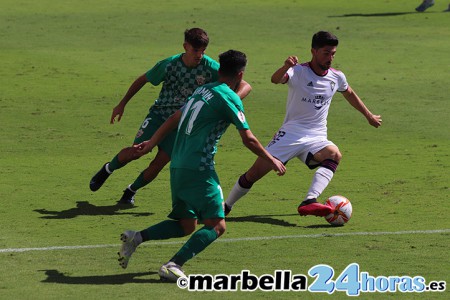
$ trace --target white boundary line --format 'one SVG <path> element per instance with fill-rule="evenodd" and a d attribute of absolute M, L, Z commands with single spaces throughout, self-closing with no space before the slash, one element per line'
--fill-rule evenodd
<path fill-rule="evenodd" d="M 342 233 L 331 233 L 296 235 L 275 236 L 259 237 L 229 238 L 224 238 L 216 240 L 216 242 L 228 242 L 251 241 L 286 239 L 314 238 L 329 237 L 361 236 L 399 235 L 414 234 L 429 234 L 450 233 L 450 229 L 438 229 L 436 230 L 420 230 L 406 231 L 384 232 L 364 232 Z M 98 245 L 58 246 L 35 248 L 14 248 L 0 249 L 0 253 L 15 253 L 35 251 L 69 250 L 102 248 L 117 247 L 121 246 L 118 244 L 107 244 L 103 245 Z M 155 245 L 181 244 L 186 241 L 163 241 L 161 242 L 155 241 L 149 243 L 143 244 L 148 246 Z"/>

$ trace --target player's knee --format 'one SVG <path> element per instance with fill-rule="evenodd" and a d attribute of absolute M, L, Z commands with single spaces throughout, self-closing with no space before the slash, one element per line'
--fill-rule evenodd
<path fill-rule="evenodd" d="M 333 149 L 333 151 L 332 151 L 327 155 L 326 159 L 332 160 L 338 163 L 339 163 L 342 158 L 342 155 L 338 149 Z"/>
<path fill-rule="evenodd" d="M 339 163 L 340 162 L 342 158 L 342 153 L 341 155 L 340 151 L 336 151 L 334 154 L 332 159 L 337 162 Z"/>
<path fill-rule="evenodd" d="M 224 234 L 226 230 L 226 226 L 225 222 L 219 222 L 221 223 L 217 224 L 214 228 L 218 236 L 219 237 Z"/>
<path fill-rule="evenodd" d="M 197 223 L 197 220 L 195 219 L 180 219 L 178 222 L 182 228 L 185 236 L 189 235 L 195 231 Z"/>
<path fill-rule="evenodd" d="M 196 227 L 195 224 L 188 224 L 190 225 L 186 224 L 181 225 L 183 226 L 183 231 L 185 236 L 187 236 L 191 234 L 195 231 Z"/>
<path fill-rule="evenodd" d="M 219 237 L 225 233 L 226 229 L 226 224 L 224 219 L 216 218 L 212 219 L 207 219 L 203 220 L 204 225 L 210 228 L 213 228 L 216 233 L 217 233 L 218 237 Z"/>

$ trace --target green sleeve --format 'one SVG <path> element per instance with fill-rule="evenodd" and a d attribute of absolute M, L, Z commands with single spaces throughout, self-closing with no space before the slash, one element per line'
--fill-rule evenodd
<path fill-rule="evenodd" d="M 211 82 L 214 82 L 218 80 L 218 72 L 220 65 L 219 63 L 210 57 L 206 55 L 204 55 L 204 59 L 206 60 L 206 64 L 209 68 L 211 70 L 212 78 Z"/>
<path fill-rule="evenodd" d="M 147 71 L 145 75 L 148 82 L 155 86 L 159 85 L 160 83 L 164 81 L 166 74 L 166 68 L 168 64 L 174 60 L 179 58 L 180 55 L 176 55 L 171 57 L 170 57 L 160 61 L 151 69 Z"/>
<path fill-rule="evenodd" d="M 230 122 L 234 124 L 238 130 L 245 129 L 250 129 L 245 117 L 244 110 L 244 108 L 241 100 L 237 94 L 229 94 L 227 99 L 224 103 L 223 107 L 223 111 L 228 119 L 230 120 Z"/>

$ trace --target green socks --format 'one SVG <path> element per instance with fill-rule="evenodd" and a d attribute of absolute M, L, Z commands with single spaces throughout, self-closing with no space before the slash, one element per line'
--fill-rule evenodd
<path fill-rule="evenodd" d="M 141 235 L 143 239 L 143 242 L 150 240 L 161 240 L 180 237 L 186 236 L 185 235 L 184 231 L 178 221 L 172 220 L 167 220 L 161 222 L 146 229 L 141 231 Z"/>
<path fill-rule="evenodd" d="M 134 191 L 136 191 L 149 183 L 144 180 L 144 174 L 142 171 L 139 176 L 136 179 L 131 185 L 130 188 Z"/>
<path fill-rule="evenodd" d="M 197 255 L 218 238 L 218 236 L 214 228 L 204 226 L 204 227 L 200 229 L 191 236 L 189 240 L 185 243 L 175 256 L 169 261 L 171 261 L 181 266 L 187 261 Z"/>
<path fill-rule="evenodd" d="M 109 172 L 113 172 L 113 171 L 121 168 L 126 165 L 126 163 L 124 164 L 119 162 L 117 154 L 109 163 L 108 168 L 111 171 Z"/>
<path fill-rule="evenodd" d="M 130 186 L 131 190 L 136 191 L 141 188 L 148 184 L 150 182 L 145 181 L 143 172 L 141 172 L 139 176 L 136 179 Z M 117 155 L 109 162 L 108 166 L 108 170 L 112 173 L 112 172 L 125 166 L 126 164 L 127 163 L 122 163 L 118 161 L 118 157 Z"/>
<path fill-rule="evenodd" d="M 181 266 L 187 261 L 202 251 L 218 238 L 218 236 L 214 228 L 205 226 L 204 227 L 195 232 L 170 261 L 171 261 Z M 161 240 L 185 236 L 183 229 L 177 220 L 166 220 L 150 227 L 140 232 L 143 242 L 150 240 Z"/>

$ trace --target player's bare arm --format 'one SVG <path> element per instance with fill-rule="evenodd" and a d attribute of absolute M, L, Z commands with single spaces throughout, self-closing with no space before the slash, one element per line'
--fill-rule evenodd
<path fill-rule="evenodd" d="M 242 101 L 245 97 L 249 96 L 248 95 L 252 90 L 252 89 L 251 85 L 244 80 L 241 80 L 241 82 L 237 89 L 236 93 L 240 98 Z"/>
<path fill-rule="evenodd" d="M 283 66 L 279 68 L 279 69 L 275 71 L 271 78 L 271 82 L 275 84 L 283 84 L 287 82 L 288 80 L 288 76 L 287 78 L 286 73 L 289 69 L 290 68 L 294 66 L 298 63 L 298 58 L 295 56 L 289 56 L 285 61 Z"/>
<path fill-rule="evenodd" d="M 344 97 L 353 107 L 359 111 L 365 116 L 369 123 L 371 125 L 376 128 L 378 128 L 382 123 L 381 115 L 376 115 L 372 114 L 359 97 L 352 89 L 349 85 L 348 89 L 342 93 Z"/>
<path fill-rule="evenodd" d="M 242 140 L 245 146 L 251 151 L 259 157 L 271 163 L 271 167 L 280 176 L 284 175 L 286 171 L 286 168 L 282 162 L 275 158 L 265 150 L 265 149 L 251 131 L 247 129 L 242 129 L 244 130 L 239 130 Z"/>
<path fill-rule="evenodd" d="M 116 117 L 118 122 L 120 121 L 125 109 L 126 104 L 127 104 L 130 100 L 147 82 L 147 80 L 145 74 L 143 74 L 136 79 L 129 88 L 127 92 L 123 98 L 116 107 L 113 108 L 113 111 L 111 117 L 110 124 L 114 124 Z"/>

